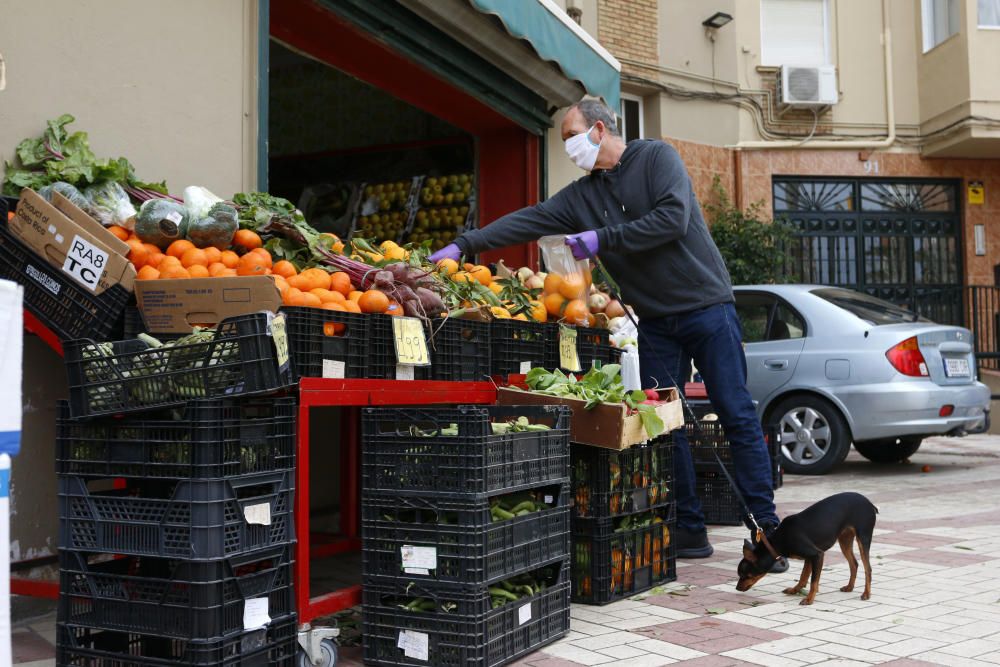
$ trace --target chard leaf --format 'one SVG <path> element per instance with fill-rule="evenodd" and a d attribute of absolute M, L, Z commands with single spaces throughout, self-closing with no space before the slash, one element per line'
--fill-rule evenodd
<path fill-rule="evenodd" d="M 637 411 L 644 429 L 651 438 L 655 437 L 664 431 L 665 426 L 661 418 L 657 415 L 654 407 L 649 405 L 638 405 Z"/>

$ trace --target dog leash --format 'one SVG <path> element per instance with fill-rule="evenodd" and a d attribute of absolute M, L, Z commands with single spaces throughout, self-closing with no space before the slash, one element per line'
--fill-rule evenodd
<path fill-rule="evenodd" d="M 637 339 L 647 346 L 660 364 L 669 381 L 679 388 L 678 395 L 684 408 L 690 417 L 699 436 L 703 436 L 699 420 L 687 400 L 677 381 L 671 374 L 654 346 L 648 341 L 631 312 L 621 297 L 621 292 L 620 288 L 604 264 L 590 249 L 586 244 L 578 240 L 574 240 L 577 246 L 584 249 L 588 257 L 601 271 L 606 278 L 611 296 L 622 304 L 625 315 L 637 331 Z M 740 503 L 755 532 L 758 541 L 763 542 L 772 557 L 778 560 L 782 558 L 776 551 L 770 543 L 746 502 L 736 483 L 718 454 L 717 448 L 713 445 L 712 452 L 730 486 Z"/>

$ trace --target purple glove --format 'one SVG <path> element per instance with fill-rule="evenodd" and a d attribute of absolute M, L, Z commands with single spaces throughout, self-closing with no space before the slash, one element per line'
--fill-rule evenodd
<path fill-rule="evenodd" d="M 569 246 L 575 259 L 580 260 L 584 260 L 590 258 L 585 248 L 590 250 L 590 253 L 596 255 L 599 248 L 599 243 L 597 231 L 589 230 L 581 233 L 569 235 L 565 238 L 565 244 Z"/>
<path fill-rule="evenodd" d="M 462 254 L 460 247 L 456 244 L 452 243 L 431 255 L 429 259 L 432 263 L 436 263 L 444 259 L 451 259 L 455 261 L 459 260 Z"/>

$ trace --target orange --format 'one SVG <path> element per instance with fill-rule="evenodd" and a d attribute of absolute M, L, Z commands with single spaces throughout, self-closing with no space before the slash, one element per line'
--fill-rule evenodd
<path fill-rule="evenodd" d="M 228 268 L 236 269 L 239 259 L 239 255 L 231 250 L 226 250 L 221 253 L 220 261 Z"/>
<path fill-rule="evenodd" d="M 303 306 L 313 307 L 318 308 L 322 306 L 322 303 L 318 296 L 308 292 L 303 292 L 302 295 Z"/>
<path fill-rule="evenodd" d="M 586 302 L 581 299 L 573 299 L 567 303 L 563 311 L 563 319 L 572 324 L 579 326 L 588 326 L 590 313 Z"/>
<path fill-rule="evenodd" d="M 256 253 L 261 259 L 265 264 L 267 268 L 271 268 L 273 264 L 273 259 L 269 252 L 264 248 L 258 248 L 251 250 L 251 253 Z"/>
<path fill-rule="evenodd" d="M 119 239 L 124 241 L 128 239 L 131 235 L 130 231 L 120 226 L 116 225 L 112 225 L 106 228 L 115 236 Z"/>
<path fill-rule="evenodd" d="M 158 251 L 154 253 L 150 253 L 147 257 L 146 265 L 151 267 L 158 268 L 163 260 L 166 256 L 161 252 Z"/>
<path fill-rule="evenodd" d="M 353 290 L 349 293 L 348 298 L 349 300 L 357 303 L 361 297 L 365 293 L 359 290 Z"/>
<path fill-rule="evenodd" d="M 279 291 L 283 300 L 285 295 L 290 288 L 286 280 L 280 276 L 275 276 L 274 279 L 275 284 Z"/>
<path fill-rule="evenodd" d="M 267 268 L 261 260 L 260 256 L 256 253 L 249 253 L 240 258 L 236 271 L 238 275 L 242 276 L 265 275 Z"/>
<path fill-rule="evenodd" d="M 154 244 L 150 243 L 145 243 L 144 241 L 143 245 L 147 250 L 147 252 L 151 254 L 158 253 L 162 253 L 159 247 Z"/>
<path fill-rule="evenodd" d="M 160 272 L 152 266 L 147 265 L 138 270 L 136 278 L 140 280 L 154 280 L 159 278 Z"/>
<path fill-rule="evenodd" d="M 238 274 L 236 269 L 227 268 L 222 274 L 222 277 L 236 277 Z"/>
<path fill-rule="evenodd" d="M 235 234 L 232 241 L 232 246 L 237 249 L 241 249 L 245 252 L 262 247 L 263 243 L 261 237 L 253 231 L 246 229 L 240 229 Z"/>
<path fill-rule="evenodd" d="M 554 273 L 549 273 L 544 280 L 543 289 L 543 293 L 547 294 L 558 293 L 560 285 L 562 284 L 562 277 Z"/>
<path fill-rule="evenodd" d="M 448 257 L 437 262 L 437 266 L 440 272 L 446 276 L 450 276 L 457 272 L 459 268 L 458 262 Z"/>
<path fill-rule="evenodd" d="M 331 245 L 330 247 L 333 252 L 340 254 L 342 254 L 344 249 L 344 244 L 335 234 L 329 233 L 321 233 L 320 236 L 321 238 L 326 237 L 331 239 Z"/>
<path fill-rule="evenodd" d="M 137 269 L 142 267 L 147 263 L 149 254 L 147 250 L 143 245 L 141 241 L 136 240 L 132 240 L 127 242 L 130 248 L 130 252 L 128 254 L 128 259 Z"/>
<path fill-rule="evenodd" d="M 324 322 L 323 328 L 325 336 L 334 336 L 343 332 L 346 327 L 344 323 L 336 322 Z M 325 303 L 321 306 L 323 309 L 343 312 L 346 310 L 341 304 L 335 303 Z"/>
<path fill-rule="evenodd" d="M 543 302 L 548 315 L 556 319 L 560 318 L 567 302 L 565 298 L 557 292 L 555 293 L 548 294 L 543 298 Z"/>
<path fill-rule="evenodd" d="M 208 267 L 208 271 L 210 276 L 214 277 L 223 275 L 227 268 L 222 262 L 211 263 Z"/>
<path fill-rule="evenodd" d="M 591 328 L 595 328 L 597 324 L 597 319 L 594 313 L 588 313 L 588 322 L 587 326 Z"/>
<path fill-rule="evenodd" d="M 179 239 L 174 241 L 167 247 L 166 254 L 180 259 L 184 252 L 195 247 L 193 243 L 185 239 Z"/>
<path fill-rule="evenodd" d="M 564 276 L 561 283 L 558 288 L 559 293 L 566 298 L 571 300 L 578 299 L 584 299 L 587 293 L 588 287 L 582 275 L 576 274 Z"/>
<path fill-rule="evenodd" d="M 331 278 L 329 273 L 322 269 L 317 268 L 305 269 L 302 273 L 298 274 L 308 280 L 311 285 L 311 288 L 320 288 L 329 290 L 331 285 Z"/>
<path fill-rule="evenodd" d="M 362 311 L 366 313 L 384 313 L 387 309 L 390 302 L 388 297 L 382 292 L 378 290 L 372 289 L 367 291 L 358 299 L 358 304 Z"/>
<path fill-rule="evenodd" d="M 298 270 L 296 269 L 295 265 L 287 260 L 281 260 L 273 264 L 272 268 L 272 272 L 277 275 L 287 278 L 298 274 Z"/>
<path fill-rule="evenodd" d="M 212 265 L 210 264 L 221 262 L 221 250 L 213 246 L 209 246 L 203 249 L 207 259 L 207 265 Z"/>
<path fill-rule="evenodd" d="M 211 275 L 208 268 L 206 266 L 199 264 L 195 264 L 187 268 L 191 278 L 201 278 L 210 277 Z"/>
<path fill-rule="evenodd" d="M 346 297 L 350 294 L 353 288 L 348 274 L 342 271 L 338 271 L 330 275 L 331 281 L 330 289 L 338 292 Z"/>
<path fill-rule="evenodd" d="M 390 302 L 385 314 L 392 316 L 403 316 L 404 312 L 403 307 L 394 300 Z"/>
<path fill-rule="evenodd" d="M 455 282 L 459 283 L 468 282 L 478 282 L 474 276 L 468 272 L 464 271 L 459 271 L 451 275 L 451 279 Z"/>
<path fill-rule="evenodd" d="M 294 287 L 304 291 L 307 291 L 312 288 L 311 283 L 308 277 L 301 274 L 297 274 L 286 278 L 286 280 L 291 287 Z"/>
<path fill-rule="evenodd" d="M 487 286 L 492 292 L 498 295 L 503 291 L 503 286 L 496 282 L 490 282 Z"/>
<path fill-rule="evenodd" d="M 355 301 L 347 300 L 342 304 L 347 312 L 360 313 L 362 312 L 357 302 Z"/>
<path fill-rule="evenodd" d="M 160 271 L 160 279 L 183 279 L 191 277 L 188 270 L 178 265 L 177 266 L 171 265 Z"/>
<path fill-rule="evenodd" d="M 546 304 L 538 300 L 531 300 L 530 303 L 531 307 L 528 313 L 531 319 L 540 322 L 546 322 L 548 312 L 547 309 Z"/>
<path fill-rule="evenodd" d="M 339 303 L 333 295 L 336 294 L 340 297 L 341 301 L 343 300 L 343 295 L 340 295 L 339 292 L 333 292 L 330 290 L 322 288 L 314 288 L 308 291 L 319 298 L 322 303 L 335 302 Z"/>
<path fill-rule="evenodd" d="M 468 273 L 484 286 L 488 286 L 492 281 L 492 276 L 489 269 L 487 267 L 480 265 L 475 265 Z"/>
<path fill-rule="evenodd" d="M 200 265 L 206 268 L 209 262 L 206 254 L 204 250 L 197 248 L 191 248 L 184 252 L 181 257 L 181 263 L 185 268 L 189 268 L 194 265 Z"/>
<path fill-rule="evenodd" d="M 471 263 L 467 262 L 463 264 L 463 269 L 467 272 L 471 272 L 475 267 L 476 266 Z"/>
<path fill-rule="evenodd" d="M 292 287 L 284 294 L 283 304 L 291 306 L 304 306 L 305 304 L 302 292 L 296 288 Z"/>

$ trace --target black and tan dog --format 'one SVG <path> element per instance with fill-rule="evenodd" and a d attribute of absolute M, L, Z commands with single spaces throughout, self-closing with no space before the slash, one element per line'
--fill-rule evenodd
<path fill-rule="evenodd" d="M 799 604 L 811 605 L 818 591 L 825 553 L 837 541 L 850 567 L 850 578 L 848 584 L 839 590 L 846 592 L 853 591 L 859 564 L 853 555 L 853 544 L 856 539 L 865 573 L 865 585 L 861 600 L 869 600 L 871 591 L 871 570 L 869 555 L 876 519 L 877 509 L 865 496 L 851 491 L 828 497 L 812 505 L 801 512 L 785 518 L 770 536 L 759 535 L 756 546 L 745 540 L 744 557 L 738 567 L 739 580 L 736 587 L 738 591 L 746 591 L 770 571 L 775 561 L 784 558 L 794 558 L 806 561 L 798 583 L 793 587 L 783 590 L 786 595 L 800 594 L 811 574 L 809 593 Z"/>

